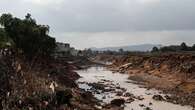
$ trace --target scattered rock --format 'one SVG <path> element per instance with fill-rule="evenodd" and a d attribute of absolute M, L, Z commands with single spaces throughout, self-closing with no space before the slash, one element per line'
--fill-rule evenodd
<path fill-rule="evenodd" d="M 140 107 L 145 107 L 145 105 L 143 104 L 139 104 Z"/>
<path fill-rule="evenodd" d="M 119 106 L 124 105 L 125 101 L 124 99 L 115 99 L 111 101 L 111 105 L 117 106 L 121 107 Z"/>
<path fill-rule="evenodd" d="M 153 110 L 151 108 L 147 107 L 143 110 Z"/>
<path fill-rule="evenodd" d="M 122 96 L 123 94 L 123 92 L 119 91 L 118 91 L 116 95 L 117 96 Z"/>
<path fill-rule="evenodd" d="M 92 88 L 96 89 L 97 90 L 105 90 L 105 86 L 102 84 L 94 83 L 90 83 L 87 85 L 92 86 Z"/>
<path fill-rule="evenodd" d="M 153 95 L 150 93 L 144 93 L 147 95 Z"/>
<path fill-rule="evenodd" d="M 131 102 L 136 101 L 132 98 L 128 98 L 126 101 L 126 103 L 133 103 Z"/>
<path fill-rule="evenodd" d="M 152 98 L 155 100 L 160 101 L 164 101 L 165 99 L 160 95 L 154 95 Z"/>
<path fill-rule="evenodd" d="M 132 97 L 134 95 L 128 92 L 123 95 L 126 97 Z"/>
<path fill-rule="evenodd" d="M 171 97 L 167 95 L 165 95 L 166 100 L 169 101 L 171 100 Z"/>
<path fill-rule="evenodd" d="M 139 100 L 144 100 L 144 98 L 139 96 L 135 98 Z"/>

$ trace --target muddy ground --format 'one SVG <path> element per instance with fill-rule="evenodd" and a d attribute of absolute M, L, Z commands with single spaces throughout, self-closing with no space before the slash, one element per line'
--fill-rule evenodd
<path fill-rule="evenodd" d="M 99 103 L 97 101 L 91 94 L 79 89 L 77 84 L 75 82 L 80 76 L 73 70 L 79 68 L 76 66 L 60 59 L 46 58 L 37 58 L 30 61 L 23 56 L 15 55 L 0 56 L 0 110 L 72 110 L 76 109 L 81 110 L 94 110 L 99 109 L 95 106 Z"/>
<path fill-rule="evenodd" d="M 168 97 L 168 101 L 178 104 L 195 106 L 195 57 L 193 54 L 171 53 L 170 54 L 148 55 L 133 55 L 125 56 L 113 59 L 113 64 L 108 66 L 108 68 L 114 72 L 119 72 L 125 74 L 129 74 L 129 79 L 141 82 L 148 88 L 155 88 L 161 90 L 165 93 L 173 94 L 170 96 L 172 97 Z"/>
<path fill-rule="evenodd" d="M 95 99 L 91 92 L 87 92 L 81 89 L 79 89 L 77 83 L 75 82 L 80 76 L 73 70 L 81 69 L 84 67 L 80 67 L 87 62 L 87 66 L 94 64 L 87 59 L 83 60 L 79 60 L 79 58 L 76 58 L 77 60 L 72 59 L 71 61 L 67 61 L 63 59 L 42 58 L 38 58 L 30 62 L 22 56 L 6 56 L 0 57 L 0 85 L 1 83 L 0 90 L 0 109 L 5 110 L 19 110 L 23 109 L 28 110 L 71 110 L 75 109 L 82 110 L 98 110 L 100 103 L 97 99 Z M 166 101 L 172 102 L 176 104 L 189 105 L 195 106 L 195 57 L 190 54 L 167 54 L 165 55 L 150 56 L 146 55 L 124 56 L 116 57 L 112 56 L 105 62 L 109 62 L 113 61 L 113 64 L 107 67 L 114 72 L 119 72 L 124 74 L 129 74 L 129 79 L 139 82 L 144 85 L 148 88 L 154 88 L 162 90 L 166 93 L 173 94 L 166 97 Z M 125 102 L 122 100 L 114 100 L 109 104 L 100 109 L 108 109 L 112 110 L 121 108 L 117 106 L 118 102 L 123 103 Z M 106 85 L 101 85 L 101 83 L 95 84 L 88 84 L 92 86 L 96 89 L 100 89 L 107 92 Z M 158 95 L 156 99 L 161 99 Z M 109 91 L 112 91 L 112 88 L 110 87 Z M 130 96 L 130 98 L 135 98 L 134 96 Z M 107 59 L 105 55 L 103 59 Z M 122 90 L 124 88 L 118 88 Z M 119 92 L 118 95 L 122 95 Z"/>

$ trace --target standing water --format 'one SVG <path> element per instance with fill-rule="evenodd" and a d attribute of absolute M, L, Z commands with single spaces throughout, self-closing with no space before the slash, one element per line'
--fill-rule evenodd
<path fill-rule="evenodd" d="M 92 92 L 95 97 L 101 101 L 102 101 L 102 104 L 106 104 L 111 102 L 114 99 L 120 99 L 118 98 L 128 99 L 128 96 L 132 95 L 134 96 L 134 100 L 133 102 L 125 103 L 125 105 L 124 109 L 127 110 L 142 110 L 148 108 L 152 109 L 153 110 L 192 110 L 192 107 L 188 106 L 183 106 L 170 103 L 162 101 L 157 101 L 152 98 L 154 95 L 158 95 L 165 96 L 160 91 L 149 89 L 151 90 L 145 89 L 147 88 L 140 87 L 140 85 L 128 79 L 128 75 L 127 74 L 113 73 L 105 68 L 103 67 L 92 67 L 90 68 L 85 70 L 81 70 L 77 71 L 78 73 L 82 78 L 81 78 L 77 81 L 79 85 L 80 88 Z M 104 85 L 104 89 L 103 90 L 101 86 L 96 86 L 99 85 Z M 93 89 L 94 84 L 98 84 L 94 87 Z M 129 95 L 124 95 L 124 94 L 128 94 Z"/>

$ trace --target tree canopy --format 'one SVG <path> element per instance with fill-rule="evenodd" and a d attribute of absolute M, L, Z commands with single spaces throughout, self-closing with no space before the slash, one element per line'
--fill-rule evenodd
<path fill-rule="evenodd" d="M 157 47 L 154 47 L 151 52 L 175 52 L 190 51 L 195 51 L 195 43 L 193 46 L 189 46 L 184 42 L 182 43 L 180 44 L 182 45 L 177 45 L 165 46 L 158 49 Z"/>
<path fill-rule="evenodd" d="M 19 19 L 21 18 L 14 17 L 10 14 L 2 14 L 0 18 L 0 23 L 4 28 L 4 29 L 9 37 L 12 39 L 15 44 L 15 47 L 22 50 L 24 53 L 25 54 L 29 56 L 32 56 L 36 54 L 43 55 L 47 55 L 51 53 L 55 48 L 56 47 L 55 38 L 53 38 L 48 35 L 49 33 L 49 26 L 47 25 L 41 25 L 37 24 L 35 19 L 32 18 L 30 14 L 27 14 L 24 19 Z"/>
<path fill-rule="evenodd" d="M 155 48 L 154 46 L 151 52 L 158 52 L 159 51 L 158 47 L 155 46 Z"/>

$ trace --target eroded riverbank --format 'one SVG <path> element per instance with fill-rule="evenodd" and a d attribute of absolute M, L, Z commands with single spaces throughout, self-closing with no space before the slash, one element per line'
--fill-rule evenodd
<path fill-rule="evenodd" d="M 105 68 L 103 67 L 90 67 L 92 68 L 77 71 L 78 73 L 82 78 L 81 78 L 77 81 L 79 85 L 80 88 L 90 92 L 98 99 L 99 99 L 102 105 L 102 106 L 98 108 L 102 109 L 106 108 L 107 109 L 112 109 L 112 107 L 108 106 L 109 103 L 115 99 L 124 99 L 125 103 L 124 110 L 144 110 L 142 109 L 151 110 L 192 110 L 193 108 L 189 106 L 183 106 L 170 103 L 169 103 L 165 101 L 157 101 L 153 99 L 154 94 L 155 95 L 160 95 L 164 97 L 166 99 L 164 93 L 163 95 L 161 91 L 159 91 L 152 89 L 149 90 L 143 87 L 135 82 L 131 80 L 128 80 L 129 75 L 127 74 L 113 73 Z M 108 104 L 107 105 L 107 106 L 104 105 Z"/>

